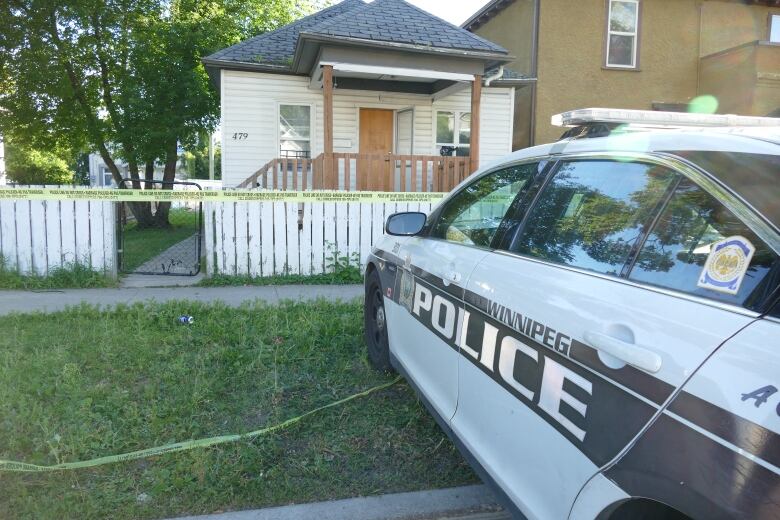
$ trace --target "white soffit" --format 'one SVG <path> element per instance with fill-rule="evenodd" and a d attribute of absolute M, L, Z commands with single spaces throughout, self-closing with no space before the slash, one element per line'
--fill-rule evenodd
<path fill-rule="evenodd" d="M 470 82 L 474 80 L 474 75 L 431 70 L 381 66 L 347 63 L 321 62 L 320 65 L 332 65 L 334 71 L 348 73 L 374 75 L 386 77 L 390 76 L 398 78 L 406 78 L 434 80 L 444 80 L 464 82 Z"/>

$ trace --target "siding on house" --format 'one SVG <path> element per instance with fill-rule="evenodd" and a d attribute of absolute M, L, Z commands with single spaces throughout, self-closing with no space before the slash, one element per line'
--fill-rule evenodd
<path fill-rule="evenodd" d="M 323 151 L 323 103 L 321 91 L 309 89 L 309 77 L 221 70 L 222 140 L 222 169 L 224 186 L 235 186 L 278 155 L 278 104 L 309 104 L 314 107 L 312 125 L 312 158 Z M 470 111 L 470 90 L 466 90 L 435 101 L 430 96 L 387 92 L 346 90 L 337 89 L 334 94 L 334 152 L 357 152 L 359 148 L 358 116 L 360 107 L 400 110 L 414 108 L 414 154 L 436 155 L 439 151 L 434 147 L 435 110 Z M 483 88 L 482 101 L 481 153 L 480 164 L 486 164 L 511 152 L 513 105 L 513 88 Z M 240 134 L 246 134 L 246 139 L 239 139 Z"/>

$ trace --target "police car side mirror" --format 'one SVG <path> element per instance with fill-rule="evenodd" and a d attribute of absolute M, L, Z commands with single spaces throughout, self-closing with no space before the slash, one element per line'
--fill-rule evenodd
<path fill-rule="evenodd" d="M 387 219 L 385 229 L 386 233 L 390 235 L 401 236 L 414 236 L 421 232 L 426 222 L 427 217 L 426 214 L 419 212 L 400 212 L 392 215 Z"/>

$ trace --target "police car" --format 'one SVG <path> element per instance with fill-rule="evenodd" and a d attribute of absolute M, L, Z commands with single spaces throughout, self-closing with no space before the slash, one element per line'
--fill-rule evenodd
<path fill-rule="evenodd" d="M 559 142 L 519 151 L 467 178 L 429 214 L 395 213 L 386 222 L 386 237 L 374 248 L 366 269 L 365 328 L 369 359 L 376 368 L 402 373 L 485 482 L 491 483 L 515 516 L 540 519 L 647 518 L 780 518 L 780 133 L 777 119 L 597 109 L 584 109 L 555 116 L 554 121 L 570 128 Z"/>

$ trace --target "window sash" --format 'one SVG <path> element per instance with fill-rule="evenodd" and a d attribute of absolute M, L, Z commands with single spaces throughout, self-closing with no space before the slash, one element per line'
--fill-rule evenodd
<path fill-rule="evenodd" d="M 436 125 L 435 134 L 436 139 L 435 146 L 437 149 L 443 146 L 449 146 L 458 147 L 459 153 L 462 149 L 466 152 L 470 151 L 471 130 L 470 117 L 470 111 L 437 110 L 435 113 L 435 121 Z M 451 118 L 452 124 L 452 141 L 439 141 L 438 124 L 440 114 L 447 114 L 447 117 Z M 469 117 L 468 128 L 461 128 L 462 119 L 465 115 Z M 468 140 L 461 142 L 461 131 L 468 133 Z M 455 155 L 461 156 L 462 152 Z"/>
<path fill-rule="evenodd" d="M 637 68 L 637 63 L 639 24 L 639 10 L 640 6 L 638 0 L 609 0 L 607 18 L 605 50 L 605 61 L 606 67 L 613 68 Z M 634 31 L 620 31 L 612 30 L 611 25 L 613 10 L 613 5 L 617 2 L 635 4 L 634 17 Z M 610 62 L 611 38 L 613 35 L 617 36 L 632 37 L 631 54 L 631 64 Z"/>
<path fill-rule="evenodd" d="M 454 146 L 457 138 L 457 113 L 449 110 L 438 110 L 435 115 L 436 127 L 436 146 L 447 145 Z M 452 140 L 448 141 L 440 140 L 439 127 L 440 118 L 449 118 L 448 127 L 450 122 L 452 127 L 447 129 L 447 133 L 452 133 Z"/>
<path fill-rule="evenodd" d="M 313 114 L 312 106 L 308 104 L 280 103 L 278 110 L 278 152 L 280 157 L 286 157 L 307 158 L 311 156 L 311 151 L 313 128 L 312 122 Z M 283 118 L 283 112 L 285 107 L 306 108 L 308 115 L 308 128 L 304 129 L 302 126 L 296 127 L 296 121 L 288 121 Z"/>

